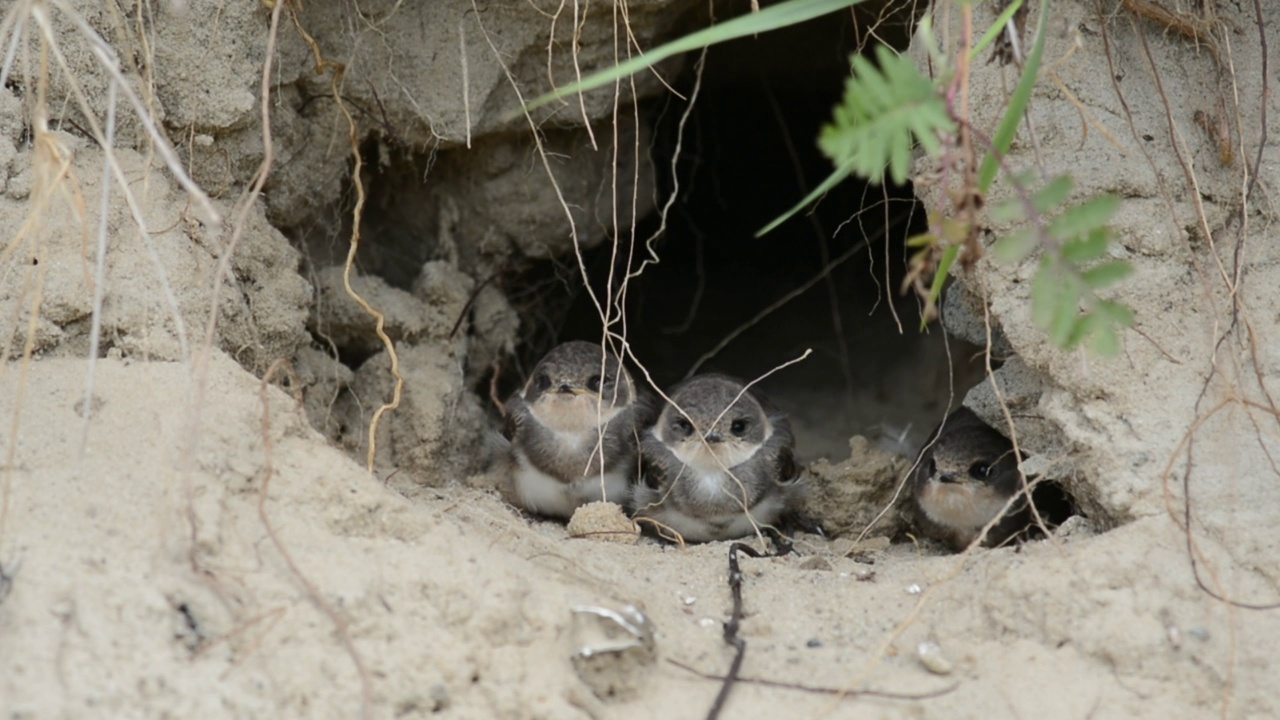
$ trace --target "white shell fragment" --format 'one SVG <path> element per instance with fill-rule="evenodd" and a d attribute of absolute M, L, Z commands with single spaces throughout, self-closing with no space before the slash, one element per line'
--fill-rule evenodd
<path fill-rule="evenodd" d="M 575 650 L 571 657 L 573 666 L 578 675 L 597 697 L 603 700 L 628 698 L 636 695 L 646 674 L 642 671 L 652 664 L 656 657 L 655 639 L 652 625 L 642 611 L 631 604 L 618 609 L 594 606 L 575 606 L 571 608 L 573 615 L 572 639 Z"/>
<path fill-rule="evenodd" d="M 948 675 L 954 670 L 951 662 L 944 656 L 941 648 L 935 641 L 921 642 L 917 647 L 917 657 L 923 666 L 932 673 L 939 675 Z"/>

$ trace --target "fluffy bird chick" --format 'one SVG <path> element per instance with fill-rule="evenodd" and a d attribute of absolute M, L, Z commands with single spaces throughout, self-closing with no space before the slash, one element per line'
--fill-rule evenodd
<path fill-rule="evenodd" d="M 510 442 L 513 465 L 509 498 L 523 509 L 542 515 L 568 519 L 577 507 L 593 501 L 605 500 L 625 505 L 637 470 L 637 445 L 647 410 L 631 377 L 616 355 L 603 353 L 599 345 L 579 340 L 558 345 L 537 364 L 525 385 L 508 400 L 505 433 Z"/>
<path fill-rule="evenodd" d="M 935 442 L 924 451 L 916 468 L 912 483 L 916 522 L 923 534 L 947 544 L 955 551 L 963 550 L 975 540 L 986 525 L 998 516 L 1006 504 L 1021 488 L 1018 464 L 1010 441 L 982 421 L 970 410 L 963 408 L 952 413 L 934 433 Z M 1001 520 L 988 533 L 984 543 L 990 547 L 1001 545 L 1026 528 L 1032 519 L 1024 497 L 1013 504 Z"/>
<path fill-rule="evenodd" d="M 793 457 L 794 438 L 785 417 L 766 408 L 740 381 L 723 375 L 699 375 L 675 387 L 656 423 L 644 433 L 641 442 L 642 482 L 635 490 L 636 516 L 652 518 L 678 532 L 687 541 L 727 540 L 752 534 L 757 526 L 771 525 L 800 498 L 799 472 Z"/>

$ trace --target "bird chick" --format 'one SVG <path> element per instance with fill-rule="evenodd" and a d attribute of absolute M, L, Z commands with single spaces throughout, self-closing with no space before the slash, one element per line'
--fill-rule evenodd
<path fill-rule="evenodd" d="M 601 345 L 575 340 L 555 347 L 536 365 L 526 384 L 507 401 L 505 435 L 509 439 L 513 470 L 508 496 L 515 504 L 533 513 L 568 519 L 579 506 L 601 499 L 625 505 L 636 473 L 639 432 L 645 420 L 646 407 L 632 379 L 616 355 L 602 351 Z"/>
<path fill-rule="evenodd" d="M 950 414 L 933 434 L 935 440 L 921 455 L 912 480 L 916 524 L 924 535 L 943 542 L 956 551 L 964 550 L 977 538 L 983 527 L 999 516 L 1010 499 L 1021 490 L 1022 484 L 1013 447 L 1009 440 L 979 419 L 972 411 L 962 408 Z M 990 547 L 999 546 L 1026 528 L 1032 519 L 1027 501 L 1023 498 L 1014 503 L 1000 521 L 988 533 L 984 543 Z"/>
<path fill-rule="evenodd" d="M 752 534 L 758 526 L 770 525 L 792 508 L 800 497 L 799 471 L 794 459 L 794 440 L 787 418 L 765 407 L 739 380 L 721 375 L 698 375 L 676 386 L 657 421 L 641 438 L 642 481 L 635 489 L 636 516 L 653 519 L 679 533 L 687 541 L 727 540 Z"/>

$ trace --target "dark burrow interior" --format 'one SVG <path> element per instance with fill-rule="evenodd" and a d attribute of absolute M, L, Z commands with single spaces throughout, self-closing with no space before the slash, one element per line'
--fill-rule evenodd
<path fill-rule="evenodd" d="M 849 437 L 860 433 L 898 451 L 912 451 L 981 376 L 981 358 L 976 347 L 945 337 L 936 322 L 921 329 L 918 299 L 899 293 L 907 258 L 904 239 L 923 230 L 924 212 L 909 187 L 879 187 L 848 179 L 811 208 L 761 238 L 757 232 L 800 200 L 830 174 L 833 165 L 818 150 L 817 136 L 843 94 L 849 54 L 859 46 L 859 30 L 847 15 L 842 21 L 831 18 L 713 47 L 706 59 L 700 94 L 686 126 L 677 166 L 678 194 L 656 248 L 662 262 L 648 267 L 628 290 L 627 335 L 636 355 L 664 388 L 693 372 L 723 372 L 751 380 L 812 350 L 808 358 L 766 377 L 758 386 L 792 419 L 802 460 L 847 458 Z M 656 119 L 653 155 L 662 197 L 675 186 L 670 170 L 685 102 L 672 100 L 651 108 Z M 586 292 L 579 293 L 560 326 L 559 338 L 599 338 L 601 321 Z M 598 292 L 603 290 L 612 252 L 603 246 L 588 255 L 588 271 Z M 678 79 L 676 90 L 688 97 L 696 77 L 692 66 Z M 642 240 L 659 222 L 651 217 L 638 234 Z"/>

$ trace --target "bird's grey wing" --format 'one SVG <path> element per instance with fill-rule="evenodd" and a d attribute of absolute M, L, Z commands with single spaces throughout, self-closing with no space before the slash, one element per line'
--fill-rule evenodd
<path fill-rule="evenodd" d="M 655 422 L 660 408 L 656 402 L 654 395 L 643 388 L 637 386 L 635 399 L 631 406 L 634 410 L 634 421 L 638 429 L 642 431 L 647 428 Z"/>
<path fill-rule="evenodd" d="M 646 431 L 641 437 L 640 448 L 641 463 L 640 484 L 646 487 L 657 490 L 667 487 L 673 478 L 677 476 L 683 467 L 683 463 L 671 452 L 669 448 L 650 431 Z"/>
<path fill-rule="evenodd" d="M 773 481 L 780 484 L 792 483 L 799 479 L 800 469 L 795 459 L 794 438 L 789 422 L 784 415 L 775 413 L 768 416 L 774 432 L 764 442 L 759 453 L 772 459 L 769 469 Z"/>
<path fill-rule="evenodd" d="M 633 403 L 607 423 L 603 437 L 603 452 L 610 460 L 605 470 L 610 471 L 617 469 L 624 463 L 634 463 L 640 445 L 640 434 L 643 429 L 643 417 L 644 409 Z"/>
<path fill-rule="evenodd" d="M 530 463 L 543 472 L 562 480 L 579 475 L 584 469 L 575 462 L 576 458 L 571 454 L 567 456 L 559 450 L 558 441 L 554 434 L 535 419 L 529 406 L 517 393 L 508 400 L 506 421 L 504 427 L 504 433 L 509 439 L 512 445 L 519 448 Z M 583 458 L 581 465 L 586 465 Z"/>
<path fill-rule="evenodd" d="M 508 441 L 513 440 L 518 432 L 520 427 L 528 418 L 530 411 L 527 404 L 518 392 L 509 397 L 505 404 L 505 411 L 503 419 L 502 434 Z"/>

